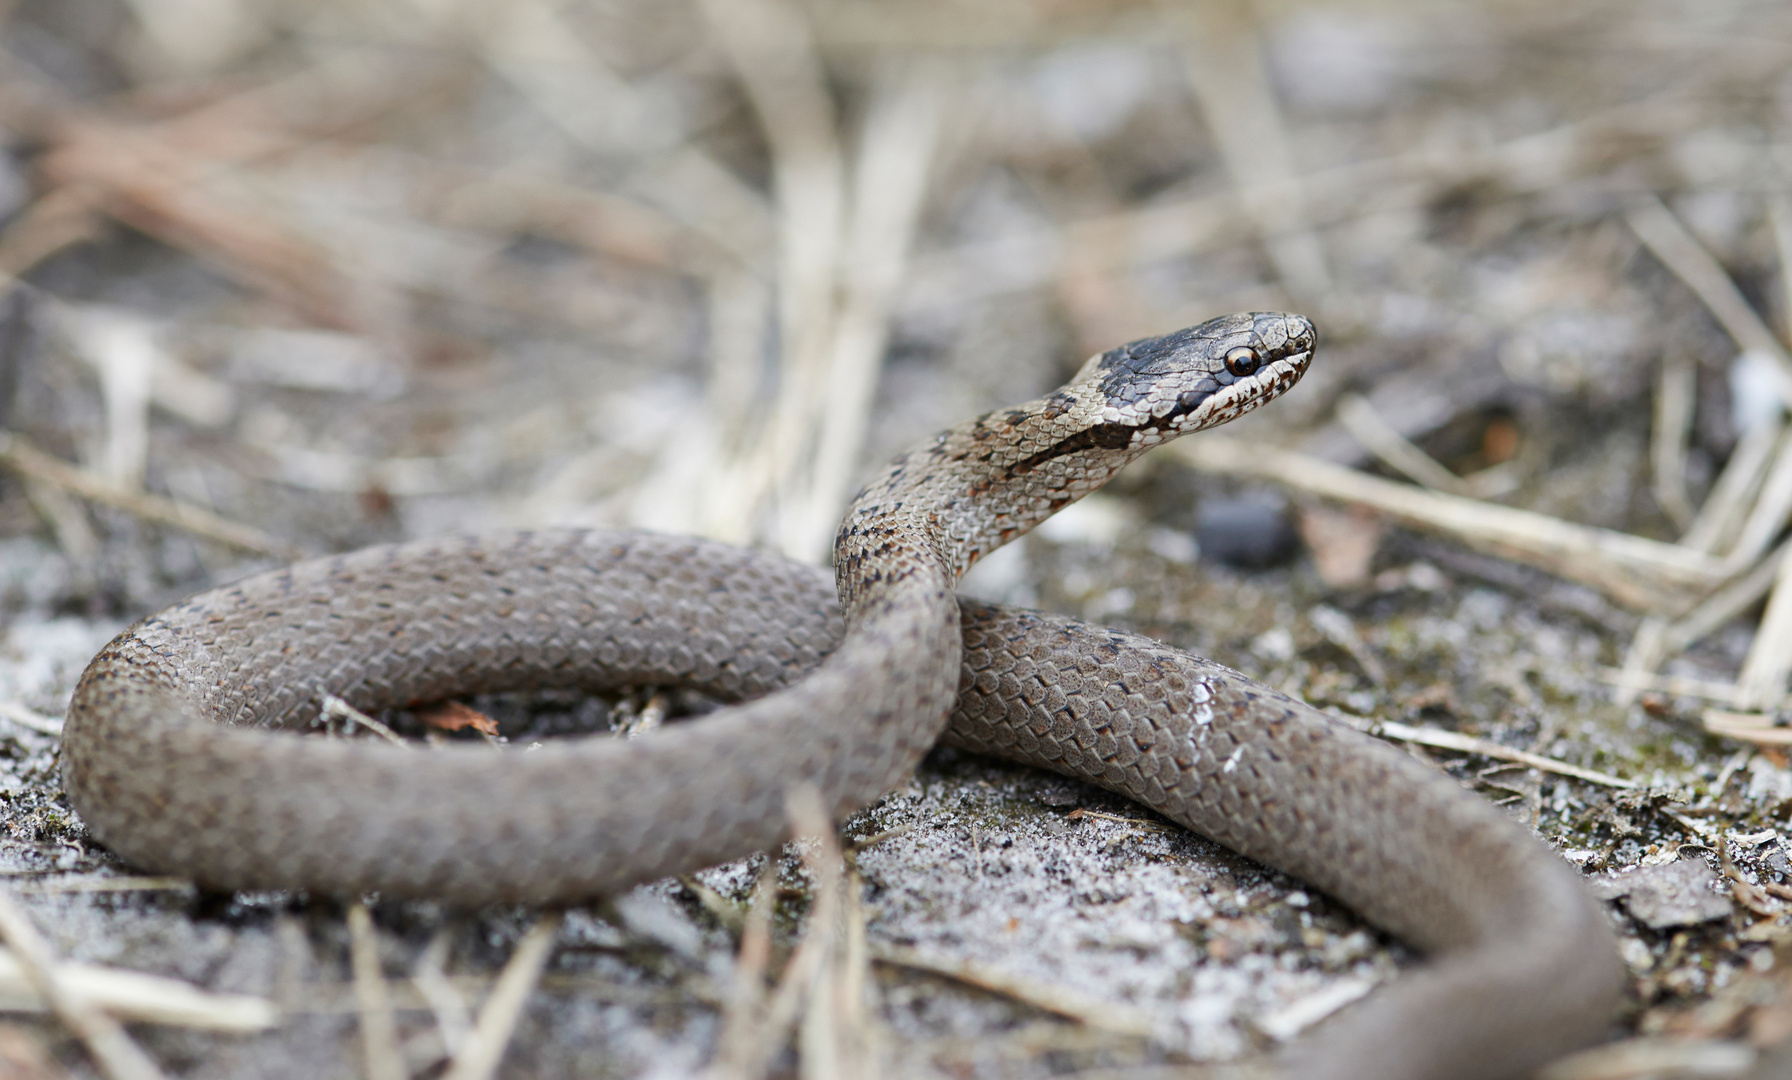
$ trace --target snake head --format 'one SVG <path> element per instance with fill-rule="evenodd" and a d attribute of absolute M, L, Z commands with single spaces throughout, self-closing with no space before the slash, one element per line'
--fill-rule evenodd
<path fill-rule="evenodd" d="M 1316 332 L 1309 319 L 1291 313 L 1234 313 L 1163 336 L 1134 341 L 1093 357 L 1078 375 L 1077 383 L 1090 382 L 1101 396 L 1101 422 L 1133 429 L 1136 441 L 1151 444 L 1223 423 L 1272 400 L 1294 385 L 1305 372 L 1315 348 Z"/>

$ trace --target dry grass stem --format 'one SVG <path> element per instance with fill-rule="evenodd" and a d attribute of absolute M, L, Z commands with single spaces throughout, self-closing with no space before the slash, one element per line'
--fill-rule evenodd
<path fill-rule="evenodd" d="M 837 114 L 802 14 L 781 0 L 707 0 L 702 7 L 738 76 L 770 145 L 778 221 L 777 309 L 781 354 L 778 391 L 738 480 L 753 490 L 753 505 L 771 499 L 774 515 L 770 538 L 775 546 L 796 558 L 811 557 L 812 538 L 801 535 L 802 475 L 825 409 L 836 287 L 844 240 L 846 204 L 846 166 L 835 132 Z"/>
<path fill-rule="evenodd" d="M 771 920 L 777 892 L 778 862 L 772 857 L 762 870 L 740 930 L 740 943 L 721 1016 L 721 1029 L 714 1058 L 704 1075 L 709 1080 L 733 1080 L 744 1075 L 754 1052 L 765 1007 L 765 979 L 772 953 Z"/>
<path fill-rule="evenodd" d="M 947 96 L 942 74 L 934 66 L 915 62 L 879 81 L 854 165 L 852 195 L 836 314 L 833 324 L 825 406 L 819 421 L 808 487 L 794 511 L 791 538 L 799 544 L 796 554 L 815 559 L 825 554 L 857 473 L 873 396 L 889 338 L 891 312 L 903 280 L 930 174 Z"/>
<path fill-rule="evenodd" d="M 703 882 L 693 874 L 685 874 L 678 877 L 679 884 L 694 896 L 706 914 L 717 921 L 733 935 L 739 937 L 745 930 L 747 917 L 740 907 Z"/>
<path fill-rule="evenodd" d="M 105 479 L 127 490 L 140 491 L 147 471 L 151 375 L 158 362 L 158 351 L 144 322 L 132 319 L 107 319 L 91 323 L 91 353 L 98 367 L 106 420 L 106 440 L 99 471 Z"/>
<path fill-rule="evenodd" d="M 117 1021 L 92 998 L 88 998 L 66 983 L 50 947 L 33 926 L 26 912 L 4 891 L 0 889 L 0 936 L 10 948 L 12 958 L 23 978 L 72 1033 L 80 1039 L 107 1080 L 163 1080 L 163 1073 Z"/>
<path fill-rule="evenodd" d="M 1777 422 L 1755 427 L 1743 432 L 1718 478 L 1680 542 L 1681 546 L 1715 555 L 1736 536 L 1749 512 L 1766 471 L 1777 457 L 1776 450 L 1785 439 L 1787 430 L 1785 423 Z"/>
<path fill-rule="evenodd" d="M 1754 564 L 1783 531 L 1792 512 L 1792 433 L 1781 440 L 1739 533 L 1725 555 L 1726 563 L 1735 571 Z"/>
<path fill-rule="evenodd" d="M 17 887 L 13 892 L 23 895 L 48 895 L 78 893 L 150 892 L 192 889 L 195 885 L 191 880 L 173 877 L 124 876 L 89 876 L 34 883 Z"/>
<path fill-rule="evenodd" d="M 1651 615 L 1642 619 L 1626 651 L 1622 667 L 1615 681 L 1614 701 L 1623 707 L 1633 704 L 1642 691 L 1650 688 L 1650 677 L 1670 654 L 1666 642 L 1671 623 L 1666 617 Z"/>
<path fill-rule="evenodd" d="M 1787 541 L 1745 573 L 1734 578 L 1664 630 L 1661 645 L 1663 658 L 1683 651 L 1744 612 L 1768 593 L 1788 552 L 1792 550 L 1792 541 Z"/>
<path fill-rule="evenodd" d="M 58 547 L 70 564 L 72 572 L 92 583 L 91 569 L 99 557 L 103 546 L 82 505 L 64 489 L 33 477 L 22 477 L 26 499 L 34 512 L 49 526 Z M 0 467 L 7 463 L 0 455 Z"/>
<path fill-rule="evenodd" d="M 16 702 L 0 700 L 0 718 L 21 727 L 40 734 L 59 738 L 62 732 L 62 719 L 45 716 Z"/>
<path fill-rule="evenodd" d="M 257 529 L 228 520 L 203 509 L 160 496 L 131 490 L 92 472 L 61 461 L 35 447 L 17 433 L 0 431 L 0 466 L 24 477 L 96 503 L 119 509 L 151 523 L 171 527 L 204 539 L 253 554 L 289 559 L 300 557 L 297 549 Z"/>
<path fill-rule="evenodd" d="M 444 1050 L 450 1059 L 460 1052 L 473 1028 L 473 1018 L 465 997 L 444 971 L 452 941 L 451 933 L 444 928 L 434 936 L 419 956 L 410 981 L 417 993 L 428 1005 L 434 1017 Z"/>
<path fill-rule="evenodd" d="M 1509 761 L 1560 775 L 1568 776 L 1609 787 L 1631 789 L 1638 786 L 1635 782 L 1525 751 L 1510 748 L 1489 740 L 1435 728 L 1410 726 L 1391 721 L 1377 721 L 1367 724 L 1367 730 L 1385 738 Z"/>
<path fill-rule="evenodd" d="M 1606 110 L 1552 129 L 1486 147 L 1449 145 L 1320 169 L 1299 178 L 1309 221 L 1315 225 L 1335 225 L 1361 215 L 1368 204 L 1383 213 L 1422 204 L 1453 184 L 1493 182 L 1513 191 L 1539 191 L 1615 163 L 1608 155 L 1618 153 L 1620 160 L 1645 152 L 1652 142 L 1699 127 L 1706 114 L 1682 86 L 1666 93 Z M 1067 224 L 1068 243 L 1092 271 L 1115 272 L 1184 257 L 1243 239 L 1243 192 L 1233 190 L 1164 201 Z M 955 265 L 978 262 L 996 246 L 1055 248 L 1055 236 L 1029 232 L 993 241 L 977 241 L 926 260 L 935 274 Z M 1035 273 L 1005 280 L 1007 290 L 1035 286 L 1048 277 L 1053 259 L 1034 258 Z"/>
<path fill-rule="evenodd" d="M 230 386 L 183 363 L 160 343 L 161 323 L 123 308 L 68 303 L 34 290 L 32 295 L 47 316 L 47 321 L 75 357 L 88 365 L 99 378 L 108 414 L 107 477 L 133 488 L 140 487 L 147 449 L 148 406 L 154 404 L 197 428 L 219 428 L 235 414 L 235 396 Z"/>
<path fill-rule="evenodd" d="M 717 1057 L 706 1074 L 712 1080 L 760 1080 L 789 1039 L 793 1026 L 802 1021 L 799 1044 L 803 1076 L 853 1075 L 839 1072 L 844 1060 L 832 973 L 839 950 L 843 861 L 833 827 L 816 789 L 804 784 L 787 793 L 786 807 L 795 841 L 803 846 L 803 859 L 813 879 L 813 898 L 801 938 L 790 956 L 770 1000 L 756 1010 L 751 1006 L 760 984 L 749 981 L 765 961 L 760 953 L 769 948 L 769 936 L 761 940 L 750 916 L 747 934 L 743 936 L 741 967 L 731 991 L 731 1016 L 740 1018 L 732 1029 L 726 1027 Z"/>
<path fill-rule="evenodd" d="M 1309 223 L 1301 178 L 1296 174 L 1289 136 L 1263 64 L 1261 46 L 1247 3 L 1218 3 L 1188 6 L 1180 11 L 1187 24 L 1182 29 L 1183 69 L 1224 158 L 1245 215 L 1252 221 L 1283 285 L 1300 305 L 1324 311 L 1332 297 L 1332 281 L 1321 240 Z"/>
<path fill-rule="evenodd" d="M 1337 409 L 1337 418 L 1358 442 L 1386 464 L 1427 488 L 1464 496 L 1473 495 L 1470 485 L 1408 440 L 1383 418 L 1370 402 L 1359 394 L 1351 393 L 1341 396 Z"/>
<path fill-rule="evenodd" d="M 876 1080 L 882 1071 L 882 1045 L 885 1041 L 884 1031 L 878 1021 L 872 997 L 875 986 L 871 976 L 865 909 L 862 902 L 863 882 L 856 870 L 848 870 L 845 875 L 843 893 L 845 941 L 837 959 L 834 988 L 841 1023 L 844 1062 L 851 1075 Z"/>
<path fill-rule="evenodd" d="M 880 1072 L 872 1024 L 865 1010 L 865 997 L 869 983 L 869 957 L 858 891 L 862 886 L 856 874 L 846 872 L 843 855 L 832 827 L 825 827 L 804 853 L 805 862 L 817 882 L 816 904 L 806 934 L 825 934 L 826 952 L 809 995 L 800 1033 L 801 1075 L 805 1080 L 831 1080 L 835 1077 L 848 1076 L 874 1080 Z M 828 825 L 817 797 L 809 807 L 796 809 L 792 819 L 807 819 L 810 826 Z M 833 913 L 835 922 L 820 923 L 817 916 Z"/>
<path fill-rule="evenodd" d="M 1623 604 L 1648 612 L 1679 615 L 1727 579 L 1724 563 L 1696 551 L 1614 531 L 1579 525 L 1541 514 L 1394 483 L 1297 452 L 1255 447 L 1212 434 L 1172 444 L 1169 450 L 1201 471 L 1262 476 L 1322 497 L 1366 505 L 1413 526 L 1447 535 L 1469 545 L 1595 587 Z"/>
<path fill-rule="evenodd" d="M 1792 727 L 1783 726 L 1778 717 L 1751 711 L 1746 712 L 1720 709 L 1706 709 L 1701 716 L 1704 729 L 1711 734 L 1764 746 L 1792 746 Z"/>
<path fill-rule="evenodd" d="M 877 84 L 849 181 L 847 165 L 834 130 L 835 109 L 802 20 L 780 2 L 757 0 L 750 4 L 708 3 L 705 7 L 748 93 L 772 147 L 780 225 L 777 307 L 781 355 L 778 395 L 738 463 L 721 462 L 707 471 L 720 500 L 708 517 L 709 533 L 735 533 L 767 503 L 773 508 L 771 538 L 785 553 L 812 561 L 824 553 L 856 472 L 870 405 L 889 332 L 890 315 L 906 265 L 928 179 L 944 101 L 940 75 L 931 65 L 912 63 Z"/>
<path fill-rule="evenodd" d="M 400 747 L 410 749 L 411 745 L 384 723 L 360 710 L 334 694 L 320 692 L 318 696 L 320 719 L 327 724 L 330 719 L 344 721 L 346 734 L 358 725 L 387 742 Z"/>
<path fill-rule="evenodd" d="M 1647 194 L 1636 197 L 1626 209 L 1626 220 L 1651 251 L 1696 294 L 1742 350 L 1757 352 L 1771 360 L 1779 380 L 1781 401 L 1792 402 L 1792 357 L 1747 301 L 1718 262 L 1657 197 Z"/>
<path fill-rule="evenodd" d="M 1651 445 L 1652 487 L 1657 503 L 1670 520 L 1683 530 L 1689 528 L 1693 520 L 1693 511 L 1686 481 L 1687 452 L 1694 419 L 1697 364 L 1685 356 L 1676 356 L 1663 359 L 1656 387 Z"/>
<path fill-rule="evenodd" d="M 557 912 L 541 916 L 520 941 L 480 1010 L 477 1021 L 442 1080 L 489 1080 L 494 1076 L 529 998 L 533 993 L 550 958 L 555 937 L 561 924 L 561 917 Z"/>
<path fill-rule="evenodd" d="M 406 1080 L 407 1072 L 398 1046 L 395 1017 L 391 998 L 381 966 L 377 933 L 365 904 L 357 901 L 349 905 L 347 913 L 355 994 L 359 1015 L 367 1080 Z"/>
<path fill-rule="evenodd" d="M 758 1076 L 762 1074 L 792 1027 L 800 1021 L 798 1040 L 803 1080 L 839 1075 L 843 1065 L 831 975 L 840 946 L 839 933 L 843 862 L 833 824 L 817 790 L 805 783 L 787 792 L 786 807 L 794 840 L 802 847 L 802 858 L 813 880 L 812 901 L 802 935 L 768 1007 L 765 1036 L 758 1045 Z"/>
<path fill-rule="evenodd" d="M 1792 557 L 1782 554 L 1778 560 L 1774 582 L 1766 606 L 1738 678 L 1738 705 L 1745 709 L 1758 709 L 1785 696 L 1788 675 L 1792 675 Z"/>
<path fill-rule="evenodd" d="M 876 845 L 912 832 L 918 825 L 913 822 L 907 822 L 852 841 L 847 847 L 846 851 L 849 857 Z"/>
<path fill-rule="evenodd" d="M 0 235 L 0 292 L 9 291 L 17 285 L 17 278 L 59 251 L 96 238 L 100 231 L 98 215 L 94 213 L 85 194 L 78 189 L 63 187 L 51 191 L 19 213 Z"/>
<path fill-rule="evenodd" d="M 90 193 L 95 209 L 174 246 L 209 257 L 230 274 L 284 301 L 314 324 L 349 329 L 390 327 L 395 302 L 372 282 L 352 276 L 303 226 L 285 219 L 278 208 L 243 185 L 226 185 L 212 163 L 159 139 L 156 132 L 94 121 L 66 127 L 61 143 L 43 158 L 40 166 L 51 182 Z"/>
<path fill-rule="evenodd" d="M 943 976 L 957 982 L 1004 996 L 1040 1009 L 1111 1033 L 1141 1037 L 1150 1037 L 1155 1029 L 1149 1017 L 1141 1012 L 1107 1002 L 1090 999 L 1068 989 L 1014 976 L 974 962 L 930 957 L 910 949 L 894 947 L 877 947 L 872 950 L 872 959 L 880 963 Z"/>
<path fill-rule="evenodd" d="M 1650 1077 L 1669 1076 L 1741 1077 L 1757 1058 L 1755 1049 L 1743 1042 L 1693 1040 L 1656 1037 L 1644 1037 L 1610 1043 L 1577 1053 L 1553 1062 L 1538 1073 L 1537 1080 L 1643 1080 Z"/>
<path fill-rule="evenodd" d="M 184 981 L 113 967 L 67 962 L 57 965 L 56 974 L 68 992 L 86 1000 L 96 1008 L 128 1021 L 225 1032 L 256 1032 L 278 1024 L 278 1013 L 268 999 L 245 995 L 210 993 Z M 44 1012 L 50 1007 L 13 953 L 0 949 L 0 1012 Z"/>
<path fill-rule="evenodd" d="M 1075 820 L 1092 819 L 1126 825 L 1134 829 L 1171 833 L 1179 831 L 1181 827 L 1154 820 L 1135 818 L 1086 809 L 1079 807 L 1068 814 L 1065 820 Z"/>

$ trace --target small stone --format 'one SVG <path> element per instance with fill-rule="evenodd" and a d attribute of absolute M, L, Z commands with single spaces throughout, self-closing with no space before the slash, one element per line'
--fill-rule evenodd
<path fill-rule="evenodd" d="M 1770 849 L 1763 860 L 1768 869 L 1784 877 L 1792 877 L 1792 862 L 1782 850 L 1776 846 Z"/>
<path fill-rule="evenodd" d="M 1262 494 L 1228 498 L 1209 499 L 1202 502 L 1195 538 L 1201 553 L 1222 563 L 1244 569 L 1264 569 L 1287 561 L 1297 551 L 1296 535 L 1289 521 L 1286 503 L 1274 496 Z"/>

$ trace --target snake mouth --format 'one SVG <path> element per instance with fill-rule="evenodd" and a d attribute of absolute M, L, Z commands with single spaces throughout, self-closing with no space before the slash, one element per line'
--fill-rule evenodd
<path fill-rule="evenodd" d="M 1273 400 L 1295 385 L 1305 373 L 1314 350 L 1309 349 L 1275 358 L 1254 374 L 1218 388 L 1193 400 L 1185 399 L 1165 417 L 1151 422 L 1140 431 L 1154 443 L 1222 424 Z"/>

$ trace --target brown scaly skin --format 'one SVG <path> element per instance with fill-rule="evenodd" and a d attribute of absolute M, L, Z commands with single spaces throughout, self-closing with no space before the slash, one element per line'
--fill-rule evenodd
<path fill-rule="evenodd" d="M 64 734 L 63 783 L 95 836 L 135 863 L 221 888 L 284 888 L 426 897 L 462 904 L 571 901 L 756 851 L 780 839 L 786 787 L 808 781 L 840 812 L 863 805 L 901 781 L 940 733 L 957 694 L 949 740 L 1095 780 L 1321 887 L 1441 959 L 1296 1047 L 1291 1076 L 1362 1077 L 1510 1077 L 1596 1034 L 1614 1003 L 1621 972 L 1602 915 L 1562 862 L 1494 809 L 1387 748 L 1227 670 L 1138 638 L 1020 611 L 956 605 L 950 587 L 974 560 L 1100 484 L 1150 445 L 1248 412 L 1291 386 L 1306 368 L 1315 338 L 1300 317 L 1246 313 L 1098 355 L 1057 394 L 956 427 L 897 459 L 850 509 L 835 549 L 844 631 L 822 572 L 757 552 L 654 534 L 551 531 L 413 542 L 312 561 L 202 594 L 128 629 L 96 658 L 78 685 Z M 569 740 L 523 755 L 463 746 L 423 752 L 376 744 L 298 738 L 327 690 L 365 709 L 489 690 L 552 686 L 593 688 L 682 683 L 741 704 L 635 741 Z"/>

